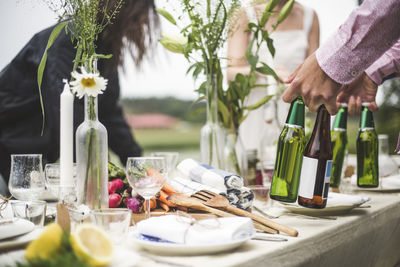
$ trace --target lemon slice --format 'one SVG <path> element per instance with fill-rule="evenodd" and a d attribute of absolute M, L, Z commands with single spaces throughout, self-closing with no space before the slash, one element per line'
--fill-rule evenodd
<path fill-rule="evenodd" d="M 56 223 L 51 223 L 46 227 L 41 235 L 35 240 L 30 243 L 26 249 L 25 254 L 25 258 L 29 261 L 35 259 L 40 258 L 45 260 L 50 258 L 57 253 L 61 245 L 62 236 L 63 232 L 62 228 Z"/>
<path fill-rule="evenodd" d="M 92 266 L 103 266 L 108 264 L 112 259 L 113 249 L 113 245 L 107 234 L 103 230 L 96 226 L 88 223 L 85 223 L 77 226 L 75 231 L 71 236 L 71 245 L 76 255 L 80 258 L 85 261 Z"/>

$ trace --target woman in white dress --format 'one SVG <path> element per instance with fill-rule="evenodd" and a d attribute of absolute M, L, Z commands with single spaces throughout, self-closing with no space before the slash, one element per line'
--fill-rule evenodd
<path fill-rule="evenodd" d="M 290 14 L 276 29 L 270 36 L 273 40 L 273 43 L 276 50 L 275 57 L 272 58 L 265 43 L 260 49 L 259 55 L 260 61 L 265 62 L 275 69 L 279 77 L 283 80 L 291 73 L 295 70 L 298 65 L 319 46 L 319 25 L 317 15 L 312 9 L 295 2 L 292 10 Z M 229 36 L 227 54 L 229 61 L 227 73 L 228 80 L 233 80 L 237 73 L 248 73 L 250 69 L 245 57 L 245 53 L 251 37 L 249 33 L 245 31 L 249 22 L 255 21 L 260 18 L 267 1 L 253 1 L 248 7 L 240 9 L 238 18 L 235 22 L 235 31 Z M 273 117 L 277 106 L 277 117 L 279 124 L 283 124 L 287 115 L 288 109 L 290 105 L 283 102 L 279 96 L 275 100 L 278 105 L 273 105 L 274 101 L 265 105 L 265 107 L 252 111 L 246 119 L 241 125 L 239 131 L 242 141 L 246 150 L 259 149 L 262 137 L 268 129 L 268 122 L 273 121 Z M 276 94 L 278 86 L 276 84 L 267 88 L 254 88 L 246 100 L 246 105 L 250 105 L 256 103 L 268 94 Z M 272 25 L 276 23 L 278 14 L 273 14 L 265 26 L 270 33 L 272 30 Z M 273 83 L 271 78 L 258 73 L 258 84 Z M 288 0 L 280 0 L 277 6 L 274 10 L 280 10 Z M 281 125 L 277 126 L 278 132 Z"/>

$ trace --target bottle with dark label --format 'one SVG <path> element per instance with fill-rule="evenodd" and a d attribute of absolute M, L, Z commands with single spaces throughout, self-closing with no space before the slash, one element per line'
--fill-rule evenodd
<path fill-rule="evenodd" d="M 298 195 L 298 203 L 305 207 L 322 209 L 326 206 L 330 180 L 332 167 L 332 149 L 330 131 L 330 115 L 324 105 L 320 105 L 313 131 L 309 141 L 306 146 L 304 153 L 300 178 L 300 183 Z"/>
<path fill-rule="evenodd" d="M 271 199 L 287 202 L 296 202 L 298 190 L 304 147 L 304 103 L 301 97 L 299 97 L 291 103 L 291 104 L 286 122 L 278 140 L 277 151 L 272 182 L 271 185 L 270 195 Z"/>
<path fill-rule="evenodd" d="M 379 183 L 378 151 L 378 139 L 377 134 L 375 130 L 372 112 L 368 108 L 368 103 L 362 103 L 362 111 L 361 115 L 359 132 L 357 140 L 357 185 L 360 187 L 378 187 Z"/>
<path fill-rule="evenodd" d="M 348 141 L 347 132 L 347 104 L 342 102 L 335 119 L 331 133 L 331 137 L 333 154 L 332 175 L 331 173 L 330 187 L 335 188 L 339 188 L 340 183 L 341 179 L 343 164 L 346 153 Z"/>

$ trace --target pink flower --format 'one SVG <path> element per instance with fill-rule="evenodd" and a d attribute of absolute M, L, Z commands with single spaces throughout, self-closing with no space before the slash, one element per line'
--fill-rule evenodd
<path fill-rule="evenodd" d="M 109 195 L 109 208 L 117 208 L 120 204 L 122 199 L 120 195 L 115 193 L 113 193 Z"/>

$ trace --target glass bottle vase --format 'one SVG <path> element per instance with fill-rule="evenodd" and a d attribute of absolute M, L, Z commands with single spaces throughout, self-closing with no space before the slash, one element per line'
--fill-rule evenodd
<path fill-rule="evenodd" d="M 224 158 L 224 148 L 225 130 L 218 122 L 218 97 L 217 93 L 219 81 L 218 74 L 208 74 L 206 83 L 207 105 L 207 120 L 205 125 L 201 128 L 200 137 L 200 157 L 202 162 L 215 168 L 224 169 L 225 165 Z"/>
<path fill-rule="evenodd" d="M 224 154 L 225 170 L 229 172 L 237 174 L 241 176 L 247 180 L 247 159 L 243 143 L 238 133 L 234 131 L 227 130 L 226 132 L 224 146 Z"/>
<path fill-rule="evenodd" d="M 85 118 L 82 124 L 78 128 L 76 132 L 76 149 L 77 171 L 78 180 L 77 183 L 77 192 L 78 204 L 85 204 L 91 209 L 108 208 L 108 150 L 107 131 L 103 124 L 98 120 L 97 97 L 89 96 L 85 95 L 84 100 L 84 106 Z"/>

